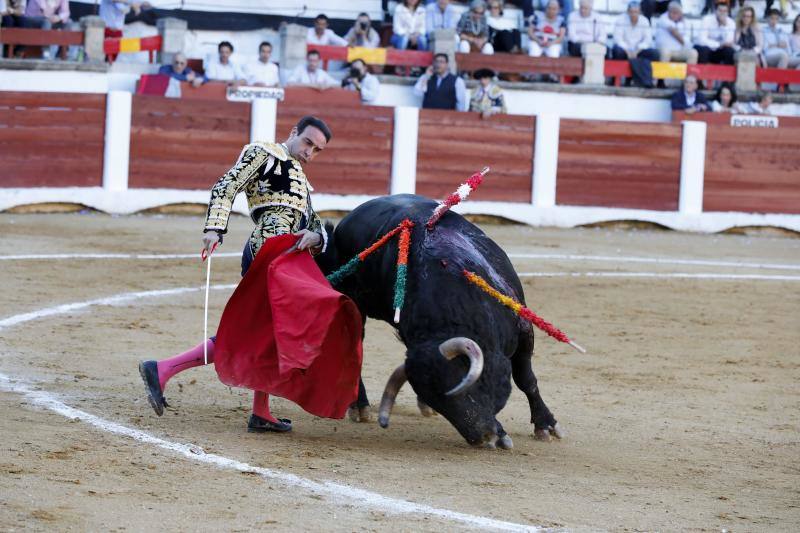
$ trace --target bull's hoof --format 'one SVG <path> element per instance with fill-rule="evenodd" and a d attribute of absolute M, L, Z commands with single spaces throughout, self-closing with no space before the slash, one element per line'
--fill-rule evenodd
<path fill-rule="evenodd" d="M 420 413 L 425 417 L 431 417 L 437 415 L 436 411 L 429 406 L 418 399 L 417 402 Z"/>
<path fill-rule="evenodd" d="M 506 450 L 514 448 L 513 447 L 513 442 L 510 436 L 508 435 L 504 435 L 504 436 L 499 438 L 496 445 L 502 449 L 506 449 Z"/>
<path fill-rule="evenodd" d="M 353 406 L 349 407 L 347 413 L 349 418 L 352 422 L 361 423 L 367 423 L 372 420 L 370 406 L 368 405 L 360 407 Z"/>
<path fill-rule="evenodd" d="M 564 438 L 566 434 L 562 426 L 557 422 L 552 426 L 548 426 L 544 428 L 539 428 L 535 429 L 534 434 L 534 438 L 540 441 L 547 442 L 551 441 L 553 437 L 560 440 Z"/>

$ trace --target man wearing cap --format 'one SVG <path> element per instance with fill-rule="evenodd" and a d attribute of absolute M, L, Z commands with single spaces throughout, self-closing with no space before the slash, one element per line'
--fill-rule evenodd
<path fill-rule="evenodd" d="M 493 70 L 487 68 L 483 68 L 476 71 L 474 74 L 475 79 L 479 80 L 479 86 L 476 88 L 470 101 L 470 111 L 480 113 L 481 117 L 485 119 L 495 114 L 502 113 L 506 113 L 505 99 L 501 89 L 497 84 L 493 82 L 495 75 Z"/>

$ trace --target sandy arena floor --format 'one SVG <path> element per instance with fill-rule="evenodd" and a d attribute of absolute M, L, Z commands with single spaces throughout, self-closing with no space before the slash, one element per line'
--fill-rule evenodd
<path fill-rule="evenodd" d="M 498 225 L 483 226 L 511 254 L 549 254 L 556 257 L 513 257 L 519 272 L 540 273 L 523 279 L 529 305 L 590 350 L 585 356 L 538 334 L 535 366 L 544 398 L 569 434 L 564 441 L 534 442 L 525 398 L 516 388 L 499 418 L 515 441 L 513 451 L 472 450 L 442 417 L 421 418 L 409 386 L 401 392 L 390 427 L 316 419 L 285 400 L 274 401 L 274 412 L 293 419 L 296 429 L 288 435 L 245 433 L 250 394 L 222 386 L 211 368 L 192 369 L 171 382 L 166 395 L 174 407 L 158 419 L 145 401 L 137 369 L 139 359 L 165 357 L 198 343 L 202 337 L 202 291 L 189 291 L 74 309 L 11 324 L 6 318 L 61 305 L 134 292 L 201 286 L 205 269 L 197 259 L 2 259 L 0 338 L 0 530 L 270 530 L 415 531 L 490 530 L 504 521 L 523 526 L 592 530 L 798 531 L 800 518 L 800 239 L 768 236 L 694 235 L 660 231 L 597 229 L 557 230 Z M 110 253 L 151 254 L 192 253 L 199 249 L 201 219 L 189 216 L 17 215 L 1 214 L 3 254 Z M 403 348 L 385 323 L 368 323 L 363 376 L 374 405 L 390 372 L 403 358 Z M 224 468 L 203 461 L 209 456 L 164 449 L 164 442 L 190 445 L 254 467 Z M 235 284 L 239 278 L 238 258 L 219 258 L 214 261 L 213 284 Z M 245 218 L 234 218 L 223 252 L 239 252 L 251 225 Z M 145 442 L 97 428 L 112 422 L 164 440 Z M 59 415 L 54 400 L 104 419 L 92 425 L 72 414 Z M 231 289 L 212 292 L 212 321 L 215 325 Z M 629 257 L 706 260 L 711 264 L 629 261 Z M 418 507 L 402 514 L 402 499 L 440 510 L 426 514 Z M 541 273 L 597 273 L 589 276 L 542 277 Z M 712 264 L 720 261 L 758 263 L 747 267 Z M 719 274 L 752 277 L 719 279 Z"/>

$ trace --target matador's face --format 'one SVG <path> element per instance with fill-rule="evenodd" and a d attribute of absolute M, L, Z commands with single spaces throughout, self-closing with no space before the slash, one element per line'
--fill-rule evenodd
<path fill-rule="evenodd" d="M 314 159 L 325 147 L 327 143 L 325 136 L 318 128 L 309 125 L 304 128 L 302 132 L 298 133 L 296 128 L 293 128 L 289 138 L 285 143 L 291 156 L 303 163 L 307 163 Z"/>

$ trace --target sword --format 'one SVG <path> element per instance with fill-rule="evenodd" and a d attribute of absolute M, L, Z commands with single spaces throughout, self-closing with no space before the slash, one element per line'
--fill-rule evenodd
<path fill-rule="evenodd" d="M 204 360 L 204 364 L 208 365 L 208 312 L 210 285 L 211 263 L 211 256 L 219 243 L 215 243 L 209 252 L 204 248 L 201 253 L 201 259 L 207 263 L 205 292 L 204 313 L 204 338 L 203 342 Z"/>

